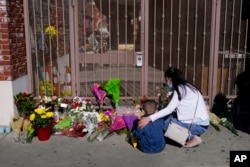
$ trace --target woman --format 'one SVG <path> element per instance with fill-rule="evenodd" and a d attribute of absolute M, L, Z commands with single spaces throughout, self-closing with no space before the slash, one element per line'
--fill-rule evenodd
<path fill-rule="evenodd" d="M 143 117 L 139 122 L 138 126 L 142 128 L 146 125 L 151 121 L 154 121 L 160 118 L 165 118 L 165 130 L 166 130 L 171 120 L 184 127 L 189 128 L 192 123 L 191 130 L 190 128 L 191 133 L 187 141 L 183 147 L 193 147 L 197 146 L 203 142 L 199 136 L 204 133 L 208 129 L 209 123 L 209 117 L 205 102 L 203 97 L 200 92 L 195 86 L 188 82 L 184 79 L 180 70 L 172 67 L 171 67 L 165 71 L 165 79 L 167 84 L 169 88 L 173 90 L 173 94 L 171 100 L 167 106 L 154 114 L 147 117 Z"/>

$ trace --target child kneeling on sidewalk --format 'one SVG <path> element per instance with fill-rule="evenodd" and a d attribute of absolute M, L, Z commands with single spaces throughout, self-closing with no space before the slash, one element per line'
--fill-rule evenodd
<path fill-rule="evenodd" d="M 142 152 L 149 153 L 158 153 L 164 150 L 166 143 L 165 144 L 164 129 L 164 121 L 163 119 L 159 119 L 157 120 L 149 123 L 149 124 L 142 128 L 136 127 L 135 131 L 133 133 L 134 137 L 137 139 L 138 147 Z M 144 116 L 142 117 L 148 116 L 156 112 L 157 112 L 157 105 L 156 101 L 152 100 L 146 100 L 143 105 L 142 110 L 144 112 Z"/>

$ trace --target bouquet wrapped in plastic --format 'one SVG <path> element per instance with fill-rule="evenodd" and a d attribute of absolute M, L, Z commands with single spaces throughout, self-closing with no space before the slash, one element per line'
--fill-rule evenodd
<path fill-rule="evenodd" d="M 102 86 L 103 88 L 111 98 L 113 103 L 114 103 L 115 107 L 117 107 L 119 103 L 120 97 L 120 84 L 121 80 L 118 78 L 115 78 L 111 79 Z"/>
<path fill-rule="evenodd" d="M 101 110 L 103 107 L 103 102 L 106 95 L 105 89 L 104 91 L 101 86 L 98 84 L 94 84 L 93 87 L 93 91 L 96 97 L 99 104 Z"/>
<path fill-rule="evenodd" d="M 139 120 L 138 116 L 136 115 L 132 112 L 128 112 L 127 114 L 123 114 L 123 116 L 122 116 L 124 120 L 124 122 L 125 122 L 128 129 L 127 137 L 127 141 L 132 144 L 132 145 L 134 148 L 137 147 L 137 141 L 132 134 L 134 128 L 136 127 Z"/>
<path fill-rule="evenodd" d="M 91 111 L 93 112 L 83 112 L 83 116 L 82 118 L 83 122 L 85 125 L 84 133 L 85 132 L 87 132 L 87 138 L 89 139 L 91 136 L 95 131 L 98 126 L 98 123 L 101 121 L 99 117 L 99 113 L 95 111 Z"/>
<path fill-rule="evenodd" d="M 111 131 L 115 131 L 120 130 L 124 128 L 126 128 L 126 123 L 124 121 L 123 117 L 118 115 L 118 116 L 115 117 L 112 124 L 110 128 Z"/>
<path fill-rule="evenodd" d="M 23 130 L 22 135 L 22 139 L 23 143 L 31 143 L 32 141 L 35 129 L 33 127 L 30 121 L 26 119 L 25 119 L 23 123 L 23 127 L 22 128 Z"/>
<path fill-rule="evenodd" d="M 92 142 L 93 141 L 96 139 L 100 141 L 102 141 L 110 132 L 109 125 L 110 127 L 110 118 L 107 112 L 102 113 L 104 112 L 99 113 L 95 111 L 91 111 L 93 112 L 84 112 L 83 115 L 83 121 L 85 125 L 85 127 L 84 131 L 87 132 L 87 137 L 88 141 Z"/>
<path fill-rule="evenodd" d="M 19 142 L 20 140 L 21 132 L 22 132 L 21 130 L 24 122 L 24 118 L 22 117 L 16 117 L 15 119 L 14 117 L 12 124 L 11 122 L 11 127 L 13 131 L 13 139 L 15 142 Z"/>

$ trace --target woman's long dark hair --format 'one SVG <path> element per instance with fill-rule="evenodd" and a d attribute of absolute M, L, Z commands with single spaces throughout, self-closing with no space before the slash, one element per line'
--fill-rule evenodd
<path fill-rule="evenodd" d="M 166 77 L 171 78 L 172 82 L 172 83 L 174 90 L 176 90 L 178 95 L 178 99 L 181 100 L 182 98 L 178 88 L 178 86 L 180 86 L 184 89 L 184 93 L 183 97 L 184 96 L 186 95 L 186 91 L 187 91 L 185 86 L 187 86 L 192 90 L 195 92 L 195 91 L 199 91 L 196 87 L 185 79 L 184 78 L 181 71 L 179 69 L 172 67 L 171 67 L 166 70 L 164 75 L 165 77 L 166 79 Z"/>

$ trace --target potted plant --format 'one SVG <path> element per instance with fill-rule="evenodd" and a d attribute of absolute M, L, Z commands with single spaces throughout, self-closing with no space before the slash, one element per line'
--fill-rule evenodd
<path fill-rule="evenodd" d="M 44 106 L 40 106 L 34 110 L 33 111 L 30 116 L 30 120 L 37 134 L 39 140 L 44 141 L 44 140 L 48 140 L 50 137 L 51 130 L 53 125 L 53 119 L 54 121 L 53 115 L 54 115 L 52 111 L 48 108 L 42 107 Z"/>
<path fill-rule="evenodd" d="M 36 104 L 34 97 L 32 93 L 20 92 L 14 96 L 14 102 L 18 110 L 18 112 L 20 116 L 24 116 L 25 117 L 30 115 L 34 109 Z"/>

